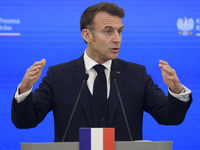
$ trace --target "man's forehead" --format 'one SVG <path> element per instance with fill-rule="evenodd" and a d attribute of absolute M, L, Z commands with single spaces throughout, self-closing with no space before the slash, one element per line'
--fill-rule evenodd
<path fill-rule="evenodd" d="M 105 12 L 98 12 L 95 17 L 93 22 L 96 27 L 105 28 L 116 28 L 118 29 L 123 28 L 123 23 L 121 18 L 117 16 L 111 15 L 109 13 Z"/>

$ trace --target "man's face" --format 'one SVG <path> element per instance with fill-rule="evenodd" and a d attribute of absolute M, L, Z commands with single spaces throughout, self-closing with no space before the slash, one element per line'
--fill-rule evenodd
<path fill-rule="evenodd" d="M 120 17 L 111 15 L 106 12 L 98 12 L 95 17 L 93 21 L 94 34 L 92 34 L 92 38 L 91 42 L 88 43 L 87 51 L 87 55 L 98 63 L 102 64 L 108 60 L 112 60 L 117 58 L 119 53 L 122 36 L 121 34 L 123 29 L 123 25 L 122 20 Z"/>

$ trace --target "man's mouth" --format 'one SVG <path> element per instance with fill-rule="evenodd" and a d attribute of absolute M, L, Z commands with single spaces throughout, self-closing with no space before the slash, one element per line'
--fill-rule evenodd
<path fill-rule="evenodd" d="M 111 48 L 111 51 L 114 52 L 119 52 L 119 48 Z"/>

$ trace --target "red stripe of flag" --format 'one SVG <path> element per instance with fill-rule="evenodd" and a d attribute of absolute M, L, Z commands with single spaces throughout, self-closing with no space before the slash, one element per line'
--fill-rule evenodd
<path fill-rule="evenodd" d="M 115 132 L 114 128 L 103 128 L 103 150 L 115 150 Z"/>

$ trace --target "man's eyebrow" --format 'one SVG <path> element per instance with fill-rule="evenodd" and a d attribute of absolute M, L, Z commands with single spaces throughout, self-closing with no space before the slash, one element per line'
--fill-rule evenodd
<path fill-rule="evenodd" d="M 109 29 L 113 29 L 113 27 L 111 26 L 105 26 L 104 29 L 111 28 Z M 123 26 L 118 29 L 119 30 L 124 29 L 124 26 Z"/>
<path fill-rule="evenodd" d="M 120 29 L 119 27 L 119 30 L 123 30 L 124 28 L 124 27 L 123 25 Z"/>
<path fill-rule="evenodd" d="M 104 29 L 110 28 L 114 28 L 111 26 L 105 26 Z"/>

